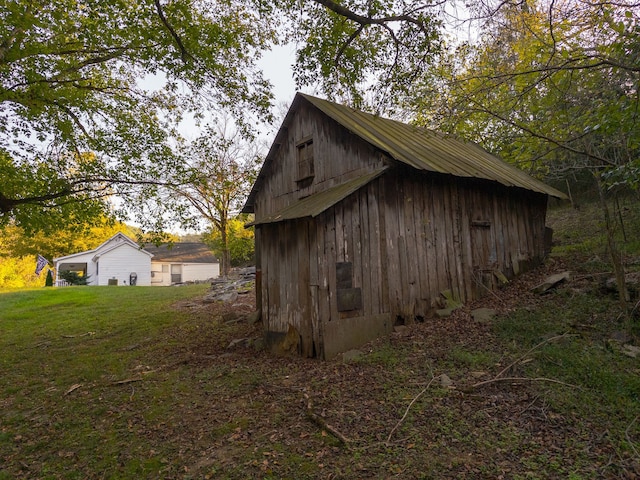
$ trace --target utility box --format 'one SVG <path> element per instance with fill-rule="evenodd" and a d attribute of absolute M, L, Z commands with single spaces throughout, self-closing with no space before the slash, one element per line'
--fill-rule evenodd
<path fill-rule="evenodd" d="M 131 286 L 135 286 L 137 282 L 137 273 L 133 272 L 130 274 L 129 283 Z"/>
<path fill-rule="evenodd" d="M 108 285 L 111 286 L 117 286 L 118 284 L 118 280 L 115 278 L 111 278 L 113 279 L 108 279 Z"/>

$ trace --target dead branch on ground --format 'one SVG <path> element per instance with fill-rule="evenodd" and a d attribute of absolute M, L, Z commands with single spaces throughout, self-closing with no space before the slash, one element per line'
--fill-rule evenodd
<path fill-rule="evenodd" d="M 482 386 L 494 383 L 501 382 L 546 382 L 558 384 L 569 387 L 575 388 L 581 390 L 582 388 L 576 385 L 567 383 L 562 381 L 545 377 L 538 377 L 534 378 L 524 377 L 503 377 L 499 378 L 495 378 L 477 383 L 465 390 L 469 391 Z"/>
<path fill-rule="evenodd" d="M 87 336 L 91 336 L 95 335 L 95 332 L 91 332 L 91 331 L 83 334 L 77 335 L 61 335 L 62 338 L 78 338 Z"/>
<path fill-rule="evenodd" d="M 338 430 L 334 427 L 328 424 L 325 419 L 316 413 L 313 408 L 313 404 L 311 399 L 309 395 L 305 393 L 304 396 L 307 402 L 306 407 L 306 414 L 309 419 L 323 430 L 327 431 L 335 437 L 344 446 L 348 448 L 351 440 L 346 437 Z"/>
<path fill-rule="evenodd" d="M 493 383 L 509 381 L 518 382 L 523 382 L 527 381 L 534 382 L 544 382 L 555 383 L 579 389 L 581 387 L 557 380 L 544 377 L 531 378 L 523 377 L 503 377 L 504 374 L 517 364 L 525 360 L 527 356 L 537 349 L 546 344 L 560 339 L 579 336 L 580 335 L 564 333 L 547 339 L 537 344 L 504 368 L 492 379 L 476 383 L 472 385 L 464 391 L 470 391 L 479 387 Z"/>
<path fill-rule="evenodd" d="M 412 400 L 407 407 L 401 419 L 397 423 L 391 431 L 388 436 L 386 443 L 388 444 L 393 434 L 406 418 L 410 409 L 415 402 L 428 390 L 433 382 L 437 377 L 432 377 L 432 378 L 421 392 L 418 393 Z"/>
<path fill-rule="evenodd" d="M 625 430 L 625 437 L 628 443 L 631 447 L 636 457 L 639 457 L 640 455 L 637 449 L 635 448 L 634 443 L 630 437 L 629 432 L 629 431 L 633 425 L 638 419 L 639 418 L 637 415 L 627 427 Z"/>

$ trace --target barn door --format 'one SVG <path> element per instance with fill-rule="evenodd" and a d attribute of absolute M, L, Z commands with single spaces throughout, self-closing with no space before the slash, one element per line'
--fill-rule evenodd
<path fill-rule="evenodd" d="M 476 297 L 482 296 L 495 287 L 494 271 L 497 267 L 497 258 L 496 245 L 490 220 L 472 220 L 470 225 L 471 243 L 473 267 L 473 278 L 476 295 Z"/>

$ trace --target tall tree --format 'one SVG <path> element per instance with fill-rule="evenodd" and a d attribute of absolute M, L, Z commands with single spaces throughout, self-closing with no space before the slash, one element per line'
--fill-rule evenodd
<path fill-rule="evenodd" d="M 255 65 L 260 54 L 274 39 L 274 27 L 262 18 L 253 1 L 220 2 L 140 0 L 62 0 L 55 2 L 36 2 L 29 0 L 0 0 L 0 151 L 3 181 L 0 187 L 0 221 L 14 221 L 26 227 L 45 225 L 49 217 L 35 223 L 31 214 L 36 210 L 90 220 L 98 210 L 107 214 L 103 199 L 116 194 L 126 197 L 153 195 L 156 184 L 173 184 L 177 159 L 170 143 L 184 114 L 200 115 L 211 105 L 233 113 L 243 126 L 250 118 L 249 111 L 267 117 L 271 97 L 269 86 Z"/>
<path fill-rule="evenodd" d="M 241 214 L 230 219 L 227 225 L 227 244 L 231 266 L 246 266 L 255 263 L 255 240 L 253 227 L 248 228 L 244 225 L 252 221 L 251 215 Z M 221 257 L 225 247 L 224 247 L 221 236 L 221 232 L 215 228 L 209 228 L 203 236 L 205 243 L 210 246 L 215 254 Z"/>
<path fill-rule="evenodd" d="M 464 45 L 449 57 L 444 82 L 425 81 L 421 90 L 410 101 L 417 110 L 440 113 L 421 116 L 422 122 L 436 122 L 450 130 L 482 143 L 486 147 L 532 173 L 560 178 L 577 171 L 589 174 L 600 195 L 612 262 L 618 281 L 622 305 L 627 297 L 623 269 L 613 234 L 613 226 L 606 202 L 607 180 L 616 178 L 618 183 L 636 184 L 640 153 L 640 15 L 631 3 L 583 1 L 565 3 L 524 1 L 515 3 L 481 4 L 477 11 L 482 20 L 479 43 L 474 46 Z"/>
<path fill-rule="evenodd" d="M 139 205 L 158 198 L 159 186 L 178 187 L 180 165 L 174 148 L 178 125 L 184 117 L 200 119 L 210 109 L 232 113 L 241 129 L 249 128 L 255 118 L 268 119 L 271 100 L 270 86 L 256 65 L 260 56 L 274 44 L 291 41 L 298 44 L 297 80 L 299 85 L 320 85 L 328 95 L 348 95 L 357 103 L 370 78 L 381 78 L 379 93 L 398 85 L 407 86 L 415 69 L 421 68 L 438 45 L 437 4 L 403 0 L 352 0 L 344 3 L 331 0 L 272 0 L 62 0 L 51 2 L 24 0 L 0 0 L 0 152 L 3 181 L 0 185 L 0 226 L 9 222 L 36 229 L 65 220 L 87 222 L 99 214 L 113 214 L 106 200 L 116 195 L 126 200 L 120 204 L 124 210 L 136 210 Z"/>
<path fill-rule="evenodd" d="M 219 236 L 222 255 L 222 275 L 228 275 L 231 265 L 231 258 L 229 244 L 230 222 L 238 213 L 256 177 L 261 160 L 258 144 L 244 137 L 241 131 L 234 128 L 229 121 L 222 121 L 214 125 L 207 126 L 202 135 L 192 142 L 185 151 L 184 162 L 190 173 L 190 181 L 182 187 L 173 189 L 174 200 L 184 200 L 191 209 L 195 210 L 198 216 L 205 219 Z M 187 218 L 186 214 L 182 217 Z"/>

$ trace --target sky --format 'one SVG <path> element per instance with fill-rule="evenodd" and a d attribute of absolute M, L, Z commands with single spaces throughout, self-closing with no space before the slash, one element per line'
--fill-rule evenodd
<path fill-rule="evenodd" d="M 294 47 L 289 44 L 284 46 L 276 46 L 270 51 L 266 53 L 259 63 L 266 76 L 274 86 L 274 90 L 276 105 L 283 101 L 287 103 L 291 103 L 296 92 L 292 66 L 295 60 L 295 54 Z"/>

